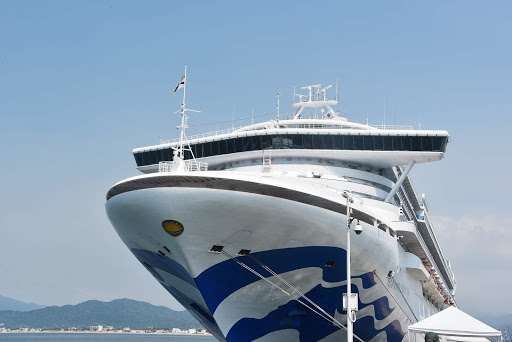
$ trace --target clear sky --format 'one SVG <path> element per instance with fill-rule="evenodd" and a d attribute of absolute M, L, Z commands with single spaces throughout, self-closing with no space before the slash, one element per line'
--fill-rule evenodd
<path fill-rule="evenodd" d="M 180 98 L 169 95 L 183 73 L 184 63 L 189 64 L 188 105 L 203 112 L 191 116 L 190 124 L 195 125 L 233 120 L 233 109 L 236 120 L 275 112 L 276 92 L 282 92 L 281 109 L 289 112 L 293 85 L 332 84 L 340 76 L 341 110 L 353 122 L 381 123 L 386 105 L 386 122 L 449 130 L 452 137 L 444 161 L 415 166 L 412 173 L 418 191 L 428 195 L 439 238 L 458 280 L 457 300 L 462 309 L 474 312 L 494 311 L 511 313 L 512 249 L 511 178 L 512 43 L 511 3 L 507 1 L 355 1 L 289 2 L 93 1 L 0 1 L 0 138 L 2 149 L 0 168 L 0 295 L 41 304 L 73 304 L 90 299 L 108 300 L 125 297 L 181 308 L 134 258 L 112 229 L 104 210 L 105 195 L 110 186 L 124 178 L 138 174 L 130 150 L 175 136 Z M 192 130 L 215 130 L 216 125 L 196 127 Z M 476 297 L 485 292 L 485 301 Z"/>

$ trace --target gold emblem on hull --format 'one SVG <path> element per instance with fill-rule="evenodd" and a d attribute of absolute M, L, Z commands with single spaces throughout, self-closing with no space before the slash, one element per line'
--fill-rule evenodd
<path fill-rule="evenodd" d="M 165 231 L 169 234 L 174 237 L 176 237 L 182 234 L 184 230 L 184 226 L 181 222 L 174 220 L 166 220 L 162 221 L 162 226 Z"/>

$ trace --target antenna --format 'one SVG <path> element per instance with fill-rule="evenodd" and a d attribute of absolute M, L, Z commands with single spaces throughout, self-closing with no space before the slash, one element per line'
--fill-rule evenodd
<path fill-rule="evenodd" d="M 279 103 L 280 93 L 278 92 L 276 96 L 277 96 L 277 120 L 279 123 Z"/>
<path fill-rule="evenodd" d="M 233 104 L 232 119 L 232 129 L 234 130 L 235 114 L 235 105 Z"/>
<path fill-rule="evenodd" d="M 339 76 L 337 76 L 336 79 L 336 101 L 340 101 L 339 100 L 338 94 L 339 90 L 338 84 Z"/>

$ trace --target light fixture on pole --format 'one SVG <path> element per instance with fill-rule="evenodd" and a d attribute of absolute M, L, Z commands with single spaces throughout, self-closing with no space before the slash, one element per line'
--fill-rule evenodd
<path fill-rule="evenodd" d="M 343 306 L 347 313 L 347 342 L 353 342 L 353 324 L 356 320 L 355 312 L 358 311 L 358 297 L 357 293 L 351 294 L 351 267 L 350 252 L 351 248 L 350 235 L 350 228 L 351 224 L 354 219 L 351 215 L 351 204 L 354 203 L 354 198 L 352 194 L 346 191 L 344 191 L 343 195 L 346 199 L 346 207 L 347 211 L 346 215 L 347 223 L 347 262 L 346 260 L 347 268 L 347 291 L 343 298 Z M 354 230 L 357 235 L 362 234 L 362 227 L 358 220 Z"/>

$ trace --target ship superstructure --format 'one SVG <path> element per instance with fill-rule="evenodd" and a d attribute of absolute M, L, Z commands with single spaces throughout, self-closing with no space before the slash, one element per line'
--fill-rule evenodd
<path fill-rule="evenodd" d="M 333 110 L 339 98 L 328 99 L 326 92 L 330 87 L 306 86 L 307 94 L 294 96 L 295 113 L 291 119 L 278 119 L 229 130 L 187 137 L 185 133 L 187 113 L 183 100 L 181 138 L 133 150 L 137 168 L 145 174 L 121 181 L 108 191 L 106 207 L 109 218 L 125 244 L 156 279 L 220 341 L 345 341 L 345 313 L 342 307 L 342 296 L 346 289 L 346 203 L 343 194 L 348 192 L 356 199 L 349 211 L 363 228 L 363 234 L 351 236 L 352 291 L 359 294 L 359 309 L 354 327 L 355 338 L 359 341 L 402 341 L 408 326 L 454 303 L 456 283 L 450 265 L 444 257 L 430 220 L 426 196 L 417 194 L 408 173 L 416 164 L 442 160 L 450 135 L 444 130 L 415 130 L 410 127 L 375 127 L 350 122 Z M 317 118 L 303 118 L 306 108 L 318 108 Z"/>

